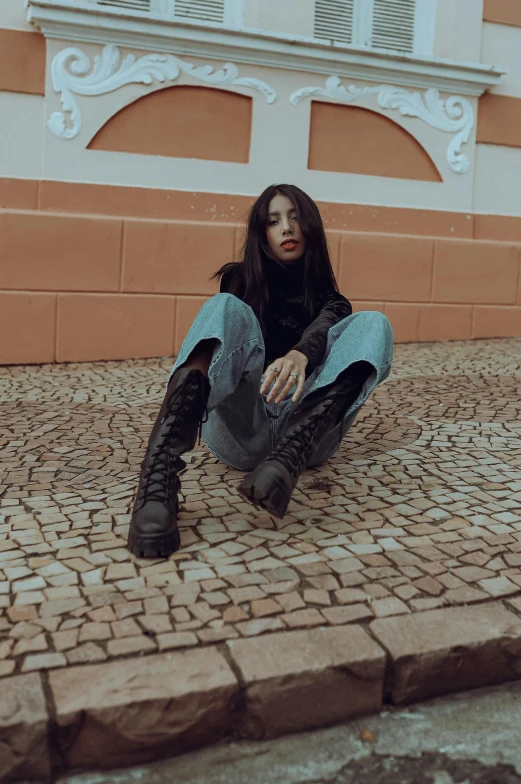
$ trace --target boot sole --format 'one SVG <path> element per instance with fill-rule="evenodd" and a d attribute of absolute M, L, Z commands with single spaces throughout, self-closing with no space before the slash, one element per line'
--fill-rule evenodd
<path fill-rule="evenodd" d="M 159 537 L 148 537 L 130 534 L 128 541 L 128 548 L 133 555 L 140 558 L 167 558 L 180 548 L 180 535 L 177 528 L 172 531 Z"/>
<path fill-rule="evenodd" d="M 254 470 L 239 484 L 238 491 L 243 498 L 258 508 L 262 508 L 277 518 L 282 519 L 286 512 L 291 495 L 280 478 L 280 468 L 268 465 Z"/>
<path fill-rule="evenodd" d="M 168 532 L 157 536 L 149 536 L 137 534 L 130 528 L 128 537 L 127 546 L 130 552 L 137 557 L 142 558 L 167 558 L 180 548 L 180 534 L 177 525 L 177 515 L 179 511 L 179 503 L 176 498 L 174 527 Z"/>

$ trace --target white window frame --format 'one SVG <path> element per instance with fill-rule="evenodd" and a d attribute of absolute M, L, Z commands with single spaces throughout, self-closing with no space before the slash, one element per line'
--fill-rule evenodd
<path fill-rule="evenodd" d="M 226 0 L 225 13 L 225 25 L 231 27 L 241 27 L 244 23 L 244 0 Z"/>
<path fill-rule="evenodd" d="M 437 14 L 437 0 L 416 0 L 414 43 L 413 55 L 432 56 L 434 49 Z M 353 13 L 353 29 L 352 46 L 361 47 L 371 47 L 372 28 L 373 22 L 374 0 L 354 0 Z"/>
<path fill-rule="evenodd" d="M 268 67 L 329 77 L 333 74 L 341 79 L 355 79 L 407 87 L 432 88 L 459 95 L 481 96 L 485 90 L 498 86 L 506 71 L 502 66 L 457 61 L 433 56 L 432 46 L 437 0 L 419 0 L 423 9 L 417 20 L 417 53 L 407 54 L 334 43 L 313 37 L 249 28 L 240 25 L 244 0 L 228 0 L 226 23 L 217 25 L 211 22 L 178 20 L 167 12 L 171 0 L 153 0 L 155 10 L 151 14 L 133 10 L 125 13 L 111 6 L 98 6 L 84 0 L 26 0 L 27 20 L 48 38 L 90 43 L 98 45 L 111 44 L 156 52 L 175 53 L 182 58 L 199 57 L 209 60 L 258 67 Z"/>
<path fill-rule="evenodd" d="M 224 26 L 234 28 L 242 26 L 244 21 L 244 0 L 225 0 Z M 175 4 L 176 0 L 150 0 L 150 12 L 153 14 L 163 15 L 175 19 Z"/>
<path fill-rule="evenodd" d="M 414 54 L 422 56 L 432 56 L 434 51 L 435 42 L 438 5 L 438 0 L 417 0 L 416 6 L 415 35 Z"/>

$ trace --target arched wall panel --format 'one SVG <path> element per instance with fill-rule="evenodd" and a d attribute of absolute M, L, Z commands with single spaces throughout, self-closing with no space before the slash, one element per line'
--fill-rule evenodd
<path fill-rule="evenodd" d="M 97 133 L 88 145 L 89 149 L 184 158 L 240 163 L 248 163 L 251 138 L 252 114 L 252 99 L 247 96 L 213 88 L 185 86 L 173 86 L 152 93 L 136 100 L 114 115 Z"/>
<path fill-rule="evenodd" d="M 410 133 L 390 119 L 365 108 L 312 101 L 308 168 L 316 170 L 435 182 L 443 181 L 439 171 L 426 151 Z"/>

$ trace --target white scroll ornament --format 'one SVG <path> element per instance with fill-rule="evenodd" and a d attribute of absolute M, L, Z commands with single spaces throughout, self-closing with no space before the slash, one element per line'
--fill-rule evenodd
<path fill-rule="evenodd" d="M 119 48 L 112 43 L 103 47 L 102 54 L 94 57 L 92 66 L 89 56 L 78 47 L 69 47 L 58 53 L 53 60 L 51 70 L 54 90 L 61 95 L 62 112 L 54 112 L 48 121 L 48 127 L 56 137 L 66 140 L 74 139 L 81 130 L 81 114 L 74 95 L 97 96 L 116 90 L 125 85 L 133 83 L 151 84 L 155 81 L 161 83 L 176 80 L 182 72 L 191 77 L 212 86 L 237 86 L 256 90 L 262 93 L 271 105 L 277 98 L 275 91 L 265 82 L 251 78 L 240 78 L 237 66 L 231 63 L 224 64 L 220 70 L 215 71 L 211 65 L 195 66 L 169 54 L 148 54 L 138 58 L 130 53 L 122 61 Z"/>
<path fill-rule="evenodd" d="M 327 79 L 325 87 L 303 87 L 294 92 L 290 98 L 291 104 L 296 107 L 304 99 L 314 95 L 318 95 L 345 102 L 352 103 L 371 95 L 376 95 L 378 104 L 383 109 L 397 109 L 404 116 L 417 117 L 433 127 L 444 132 L 456 134 L 448 146 L 447 160 L 451 169 L 458 174 L 466 174 L 470 168 L 470 161 L 462 151 L 462 145 L 468 142 L 474 125 L 474 110 L 469 101 L 463 97 L 451 96 L 444 101 L 440 96 L 439 90 L 432 88 L 426 90 L 424 97 L 418 92 L 412 93 L 404 89 L 386 85 L 359 88 L 353 85 L 346 87 L 342 85 L 339 77 L 333 76 Z"/>

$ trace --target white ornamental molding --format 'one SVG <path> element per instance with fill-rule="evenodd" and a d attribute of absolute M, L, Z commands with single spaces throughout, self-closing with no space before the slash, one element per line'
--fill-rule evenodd
<path fill-rule="evenodd" d="M 53 112 L 47 124 L 52 133 L 60 139 L 71 140 L 79 134 L 81 127 L 81 114 L 74 95 L 97 96 L 111 92 L 131 83 L 151 84 L 155 82 L 173 82 L 183 73 L 206 84 L 214 86 L 236 86 L 256 90 L 263 94 L 270 105 L 275 102 L 277 96 L 275 91 L 263 81 L 251 78 L 240 78 L 237 66 L 231 63 L 225 63 L 220 70 L 215 71 L 212 65 L 196 66 L 186 62 L 171 54 L 148 54 L 138 58 L 130 53 L 122 61 L 119 48 L 112 43 L 103 47 L 102 54 L 94 56 L 92 65 L 89 56 L 78 47 L 65 48 L 54 57 L 51 68 L 54 91 L 60 94 L 63 112 Z"/>
<path fill-rule="evenodd" d="M 407 90 L 387 85 L 359 88 L 353 85 L 346 87 L 342 85 L 339 77 L 332 76 L 327 79 L 325 87 L 303 87 L 294 92 L 290 98 L 291 104 L 296 107 L 304 99 L 314 95 L 318 95 L 344 102 L 352 103 L 372 95 L 376 95 L 378 104 L 382 109 L 398 109 L 402 115 L 419 118 L 436 129 L 455 135 L 449 145 L 447 152 L 447 160 L 451 169 L 458 174 L 466 174 L 470 168 L 470 161 L 462 151 L 462 146 L 469 141 L 475 120 L 473 107 L 467 99 L 459 96 L 451 96 L 444 101 L 440 96 L 439 89 L 428 88 L 423 96 L 417 92 L 412 93 Z"/>

